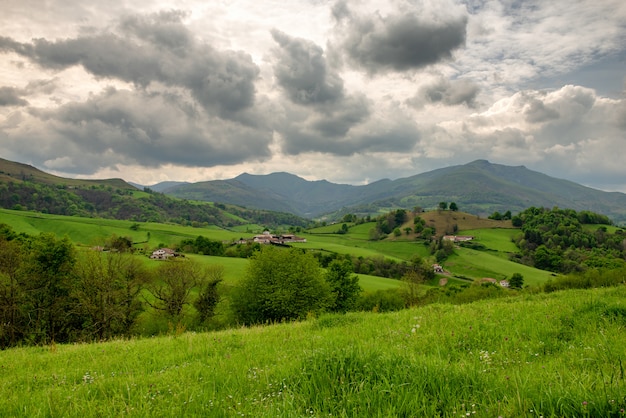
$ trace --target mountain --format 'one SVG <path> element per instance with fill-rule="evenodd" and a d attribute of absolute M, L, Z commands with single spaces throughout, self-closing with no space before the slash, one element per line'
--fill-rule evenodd
<path fill-rule="evenodd" d="M 482 216 L 491 215 L 494 211 L 515 213 L 532 206 L 570 208 L 578 211 L 587 210 L 607 215 L 617 224 L 626 224 L 626 194 L 597 190 L 530 170 L 523 166 L 506 166 L 479 159 L 464 165 L 447 167 L 409 177 L 394 180 L 384 179 L 367 185 L 359 186 L 332 183 L 325 180 L 309 181 L 292 174 L 282 172 L 263 175 L 242 174 L 232 179 L 193 183 L 167 182 L 152 186 L 147 198 L 137 199 L 133 196 L 143 190 L 143 186 L 130 184 L 121 179 L 87 180 L 62 178 L 41 171 L 29 165 L 0 159 L 0 206 L 9 208 L 19 205 L 29 209 L 55 213 L 143 220 L 164 219 L 192 219 L 228 224 L 234 216 L 267 224 L 286 223 L 286 214 L 295 215 L 291 221 L 301 225 L 302 220 L 295 217 L 339 219 L 345 214 L 372 215 L 398 208 L 412 209 L 417 206 L 426 209 L 436 208 L 440 202 L 456 202 L 460 210 Z M 187 206 L 171 197 L 219 203 L 220 208 L 209 206 L 194 214 L 200 208 Z M 238 206 L 227 208 L 230 215 L 217 213 L 226 204 Z M 277 213 L 259 213 L 258 209 Z"/>
<path fill-rule="evenodd" d="M 570 181 L 554 178 L 521 166 L 509 166 L 491 163 L 485 160 L 477 160 L 467 164 L 443 168 L 405 178 L 394 180 L 385 179 L 367 185 L 357 186 L 331 183 L 325 180 L 309 181 L 288 173 L 276 173 L 265 175 L 242 174 L 233 179 L 202 182 L 176 186 L 165 190 L 166 194 L 183 198 L 236 204 L 248 207 L 284 211 L 311 218 L 327 217 L 331 219 L 339 219 L 344 213 L 373 214 L 395 208 L 411 209 L 416 206 L 426 209 L 436 208 L 439 202 L 455 202 L 461 210 L 483 216 L 487 216 L 495 211 L 505 212 L 510 209 L 514 213 L 531 206 L 570 208 L 576 210 L 588 210 L 607 215 L 617 223 L 626 223 L 626 194 L 596 190 Z"/>
<path fill-rule="evenodd" d="M 128 183 L 140 190 L 144 190 L 146 188 L 159 193 L 166 191 L 167 189 L 175 187 L 180 185 L 189 184 L 188 182 L 172 181 L 168 181 L 160 182 L 156 184 L 148 186 L 143 185 L 129 181 Z"/>

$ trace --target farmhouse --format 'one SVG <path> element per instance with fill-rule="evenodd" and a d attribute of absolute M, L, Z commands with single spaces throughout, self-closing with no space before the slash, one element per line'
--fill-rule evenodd
<path fill-rule="evenodd" d="M 178 252 L 177 254 L 174 250 L 167 248 L 161 248 L 152 252 L 150 256 L 151 259 L 162 260 L 166 260 L 170 258 L 170 257 L 174 257 L 178 256 Z"/>
<path fill-rule="evenodd" d="M 438 264 L 434 264 L 432 265 L 434 273 L 444 273 L 444 270 L 442 266 Z"/>
<path fill-rule="evenodd" d="M 470 241 L 474 239 L 474 237 L 472 236 L 464 236 L 450 235 L 446 235 L 442 237 L 444 238 L 442 239 L 456 242 L 461 242 Z"/>
<path fill-rule="evenodd" d="M 274 235 L 268 231 L 264 231 L 262 235 L 256 235 L 253 239 L 254 242 L 265 244 L 278 244 L 299 243 L 303 243 L 307 240 L 292 234 Z"/>

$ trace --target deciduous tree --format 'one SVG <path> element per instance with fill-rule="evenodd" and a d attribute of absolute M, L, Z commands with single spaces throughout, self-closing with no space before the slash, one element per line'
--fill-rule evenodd
<path fill-rule="evenodd" d="M 317 261 L 312 255 L 305 253 L 298 249 L 288 249 L 266 246 L 252 256 L 245 275 L 240 282 L 238 287 L 233 291 L 231 302 L 236 318 L 243 323 L 250 324 L 276 321 L 304 319 L 310 313 L 316 314 L 322 311 L 332 304 L 332 298 L 329 286 L 324 279 Z"/>
<path fill-rule="evenodd" d="M 354 309 L 359 296 L 362 290 L 359 284 L 359 280 L 357 275 L 353 274 L 353 264 L 348 260 L 333 260 L 328 266 L 325 277 L 326 281 L 330 286 L 330 290 L 334 297 L 333 306 L 329 309 L 339 312 L 345 312 Z"/>
<path fill-rule="evenodd" d="M 153 301 L 146 300 L 152 307 L 162 312 L 171 319 L 177 322 L 181 320 L 184 308 L 192 303 L 192 289 L 200 288 L 206 283 L 207 273 L 198 263 L 191 261 L 185 260 L 183 261 L 167 261 L 157 268 L 153 281 L 149 284 L 148 289 L 154 298 Z"/>

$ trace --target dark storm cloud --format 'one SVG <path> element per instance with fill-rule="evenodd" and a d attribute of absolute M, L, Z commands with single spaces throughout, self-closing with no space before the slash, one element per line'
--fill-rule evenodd
<path fill-rule="evenodd" d="M 346 95 L 343 85 L 343 81 L 336 72 L 327 63 L 323 49 L 311 41 L 292 37 L 280 31 L 272 30 L 272 35 L 278 46 L 274 52 L 276 59 L 274 66 L 274 73 L 278 84 L 293 104 L 287 111 L 288 114 L 276 128 L 283 138 L 285 152 L 293 155 L 312 151 L 344 156 L 352 155 L 373 146 L 363 135 L 358 133 L 360 126 L 368 123 L 371 104 L 364 94 Z"/>
<path fill-rule="evenodd" d="M 348 97 L 333 108 L 326 108 L 314 118 L 309 127 L 320 135 L 320 136 L 334 138 L 346 135 L 352 127 L 364 121 L 370 115 L 369 104 L 367 100 L 364 96 Z"/>
<path fill-rule="evenodd" d="M 202 119 L 189 110 L 189 105 L 182 97 L 109 88 L 99 95 L 93 95 L 85 102 L 67 104 L 53 110 L 31 109 L 31 118 L 28 129 L 14 131 L 11 136 L 13 140 L 30 149 L 35 163 L 70 173 L 91 174 L 104 167 L 113 167 L 117 164 L 137 164 L 156 168 L 167 163 L 191 167 L 196 166 L 205 167 L 234 164 L 253 159 L 262 159 L 268 156 L 272 134 L 269 129 L 264 131 L 230 121 L 217 118 Z M 47 137 L 45 144 L 38 140 L 39 135 Z"/>
<path fill-rule="evenodd" d="M 308 152 L 318 152 L 338 156 L 347 156 L 371 152 L 409 152 L 417 142 L 419 135 L 415 124 L 404 115 L 396 115 L 380 120 L 372 117 L 370 113 L 371 103 L 363 96 L 354 96 L 346 99 L 331 109 L 326 108 L 324 112 L 312 112 L 308 109 L 290 109 L 278 131 L 283 139 L 283 151 L 288 154 L 295 155 Z"/>
<path fill-rule="evenodd" d="M 73 39 L 55 40 L 37 39 L 29 44 L 21 44 L 9 38 L 0 38 L 0 50 L 11 50 L 30 59 L 45 68 L 62 69 L 79 64 L 96 77 L 114 78 L 133 83 L 138 86 L 145 87 L 156 81 L 171 86 L 184 87 L 206 109 L 227 118 L 236 118 L 233 113 L 249 108 L 254 104 L 255 94 L 254 83 L 259 74 L 259 69 L 248 54 L 231 51 L 219 51 L 207 44 L 198 42 L 180 20 L 185 15 L 176 11 L 146 16 L 125 17 L 115 31 L 82 35 Z"/>
<path fill-rule="evenodd" d="M 360 16 L 347 10 L 345 3 L 339 3 L 333 10 L 337 23 L 335 30 L 339 42 L 335 46 L 348 61 L 372 74 L 387 71 L 405 71 L 419 68 L 451 58 L 453 51 L 465 44 L 467 17 L 458 17 L 434 21 L 421 18 L 418 11 L 383 17 L 377 14 L 372 16 Z"/>
<path fill-rule="evenodd" d="M 339 156 L 349 156 L 357 154 L 366 154 L 372 152 L 410 152 L 418 141 L 419 135 L 414 126 L 408 124 L 382 127 L 370 132 L 355 132 L 339 137 L 332 138 L 321 136 L 313 129 L 304 129 L 299 125 L 290 125 L 282 135 L 287 138 L 282 150 L 288 154 L 295 155 L 305 152 L 319 152 Z"/>
<path fill-rule="evenodd" d="M 274 73 L 278 83 L 282 87 L 293 102 L 304 105 L 315 104 L 329 102 L 334 102 L 342 98 L 344 93 L 342 80 L 337 73 L 328 68 L 323 49 L 310 41 L 291 37 L 284 33 L 277 30 L 272 30 L 271 34 L 280 47 L 275 50 L 277 60 L 274 66 Z"/>
<path fill-rule="evenodd" d="M 23 106 L 29 104 L 26 100 L 21 97 L 24 93 L 22 90 L 11 87 L 0 87 L 0 106 L 4 107 L 9 106 Z"/>
<path fill-rule="evenodd" d="M 472 108 L 476 106 L 476 98 L 480 90 L 477 85 L 468 80 L 454 80 L 452 81 L 441 79 L 435 83 L 421 88 L 416 98 L 410 101 L 411 104 L 417 105 L 425 101 L 432 103 L 441 103 L 452 106 L 464 104 Z"/>

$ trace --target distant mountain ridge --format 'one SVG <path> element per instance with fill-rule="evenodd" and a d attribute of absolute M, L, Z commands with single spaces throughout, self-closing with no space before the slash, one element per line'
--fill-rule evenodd
<path fill-rule="evenodd" d="M 395 180 L 384 179 L 362 186 L 331 183 L 325 180 L 309 181 L 295 175 L 283 172 L 263 175 L 242 174 L 232 179 L 208 181 L 195 183 L 165 182 L 149 187 L 153 191 L 179 198 L 235 205 L 252 210 L 256 209 L 286 213 L 311 219 L 339 220 L 344 214 L 375 215 L 397 208 L 412 209 L 416 207 L 433 210 L 441 202 L 455 202 L 462 211 L 482 216 L 509 210 L 515 213 L 532 206 L 570 208 L 578 211 L 587 210 L 607 215 L 617 224 L 626 224 L 626 194 L 596 190 L 567 180 L 557 179 L 521 166 L 509 166 L 491 163 L 485 160 L 477 160 L 467 164 L 443 168 Z M 31 166 L 6 160 L 0 158 L 0 183 L 23 182 L 35 182 L 63 189 L 81 190 L 82 194 L 97 194 L 84 189 L 101 189 L 122 190 L 124 195 L 145 186 L 130 184 L 121 179 L 87 180 L 63 178 L 43 172 Z M 6 207 L 12 207 L 14 195 L 7 190 Z M 132 208 L 128 205 L 124 212 Z"/>
<path fill-rule="evenodd" d="M 308 181 L 292 174 L 282 172 L 263 175 L 242 174 L 232 179 L 200 182 L 166 188 L 163 192 L 181 198 L 229 203 L 248 207 L 288 212 L 311 218 L 318 218 L 327 215 L 331 220 L 345 213 L 374 214 L 394 208 L 411 208 L 418 206 L 427 209 L 436 208 L 439 202 L 455 202 L 464 211 L 485 216 L 497 211 L 520 211 L 530 206 L 570 208 L 576 210 L 589 210 L 607 215 L 617 223 L 626 222 L 626 194 L 596 190 L 567 180 L 558 179 L 520 166 L 509 166 L 491 163 L 485 160 L 477 160 L 467 164 L 447 167 L 395 180 L 384 179 L 367 185 L 359 186 L 332 183 L 325 180 Z"/>

